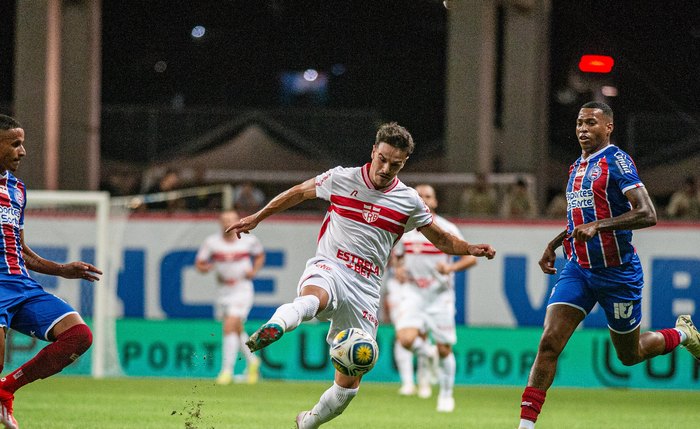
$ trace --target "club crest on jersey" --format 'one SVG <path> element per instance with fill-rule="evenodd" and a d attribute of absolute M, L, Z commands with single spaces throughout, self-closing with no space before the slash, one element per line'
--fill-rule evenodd
<path fill-rule="evenodd" d="M 602 170 L 600 166 L 598 165 L 594 165 L 588 174 L 588 178 L 592 181 L 594 181 L 598 179 L 601 175 L 602 174 Z"/>
<path fill-rule="evenodd" d="M 14 190 L 15 194 L 15 198 L 17 202 L 20 206 L 22 206 L 24 202 L 24 197 L 22 192 L 20 189 L 16 189 Z"/>
<path fill-rule="evenodd" d="M 380 207 L 375 207 L 370 204 L 364 204 L 362 214 L 364 220 L 369 223 L 375 222 L 379 218 Z"/>

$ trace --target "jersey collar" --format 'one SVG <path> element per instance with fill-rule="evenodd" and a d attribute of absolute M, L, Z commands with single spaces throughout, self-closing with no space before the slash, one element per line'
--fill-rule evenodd
<path fill-rule="evenodd" d="M 373 189 L 385 193 L 387 193 L 394 189 L 398 185 L 399 181 L 398 177 L 395 176 L 390 184 L 383 188 L 377 188 L 373 183 L 370 178 L 370 173 L 369 175 L 370 167 L 371 163 L 367 163 L 361 168 L 362 172 L 362 177 L 366 185 L 369 189 Z"/>
<path fill-rule="evenodd" d="M 611 144 L 609 144 L 596 152 L 590 155 L 586 158 L 584 158 L 583 154 L 581 155 L 580 160 L 582 162 L 586 162 L 596 157 L 605 151 L 612 147 L 616 147 L 615 145 Z"/>

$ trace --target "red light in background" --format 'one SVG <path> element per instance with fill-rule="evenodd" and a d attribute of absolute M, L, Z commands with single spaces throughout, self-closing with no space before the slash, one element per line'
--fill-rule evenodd
<path fill-rule="evenodd" d="M 579 64 L 579 68 L 582 72 L 597 73 L 610 73 L 614 64 L 614 60 L 611 56 L 597 55 L 583 55 L 580 60 Z"/>

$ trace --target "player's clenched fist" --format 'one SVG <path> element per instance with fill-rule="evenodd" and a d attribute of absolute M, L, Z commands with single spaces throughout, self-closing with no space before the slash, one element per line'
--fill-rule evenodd
<path fill-rule="evenodd" d="M 485 244 L 477 244 L 475 245 L 469 245 L 468 248 L 469 254 L 474 256 L 481 257 L 485 257 L 488 259 L 493 259 L 497 251 L 490 246 L 491 245 Z"/>

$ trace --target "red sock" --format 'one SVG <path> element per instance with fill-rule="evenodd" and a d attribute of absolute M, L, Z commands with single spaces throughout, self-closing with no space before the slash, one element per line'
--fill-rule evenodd
<path fill-rule="evenodd" d="M 526 387 L 522 396 L 521 409 L 521 419 L 529 420 L 533 422 L 536 422 L 539 415 L 546 396 L 546 391 L 532 387 Z"/>
<path fill-rule="evenodd" d="M 21 387 L 38 379 L 46 378 L 59 372 L 73 362 L 89 348 L 92 342 L 92 333 L 86 324 L 78 324 L 61 333 L 54 342 L 39 351 L 37 355 L 17 369 L 0 380 L 0 388 L 6 392 L 13 393 Z"/>
<path fill-rule="evenodd" d="M 677 347 L 680 343 L 681 338 L 680 334 L 676 329 L 672 328 L 666 328 L 668 329 L 663 329 L 656 331 L 663 335 L 665 343 L 665 349 L 663 354 L 667 354 Z"/>

